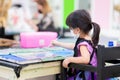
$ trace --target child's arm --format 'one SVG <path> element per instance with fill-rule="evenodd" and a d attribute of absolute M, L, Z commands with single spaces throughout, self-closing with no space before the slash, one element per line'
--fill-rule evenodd
<path fill-rule="evenodd" d="M 8 39 L 0 38 L 0 47 L 9 47 L 16 44 L 20 44 L 19 43 L 18 41 Z"/>
<path fill-rule="evenodd" d="M 66 69 L 68 66 L 68 64 L 72 62 L 73 63 L 79 63 L 88 64 L 90 60 L 90 54 L 86 46 L 80 46 L 80 50 L 81 56 L 77 57 L 70 57 L 66 58 L 63 62 L 63 65 Z"/>
<path fill-rule="evenodd" d="M 74 49 L 75 44 L 73 43 L 68 43 L 60 42 L 56 40 L 53 40 L 52 43 L 52 45 L 63 47 L 69 49 Z"/>

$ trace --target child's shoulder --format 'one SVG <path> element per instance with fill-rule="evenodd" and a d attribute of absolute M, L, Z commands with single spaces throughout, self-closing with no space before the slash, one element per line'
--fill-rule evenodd
<path fill-rule="evenodd" d="M 85 44 L 92 45 L 92 41 L 89 39 L 82 38 L 78 38 L 78 44 Z"/>
<path fill-rule="evenodd" d="M 92 40 L 82 40 L 78 43 L 77 47 L 79 48 L 81 46 L 85 46 L 89 49 L 93 49 L 93 45 L 91 41 Z"/>
<path fill-rule="evenodd" d="M 79 42 L 78 46 L 86 45 L 87 46 L 92 46 L 92 43 L 87 41 L 81 41 L 83 42 Z"/>

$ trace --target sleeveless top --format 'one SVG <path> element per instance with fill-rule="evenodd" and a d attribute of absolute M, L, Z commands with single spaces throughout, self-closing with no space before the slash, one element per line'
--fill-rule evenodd
<path fill-rule="evenodd" d="M 79 48 L 80 50 L 80 46 L 85 45 L 87 48 L 91 56 L 90 55 L 90 60 L 89 64 L 95 66 L 97 66 L 97 62 L 96 53 L 96 48 L 95 48 L 90 40 L 87 40 L 83 38 L 78 38 L 75 44 L 74 51 L 74 57 L 82 56 L 81 55 Z M 75 78 L 78 74 L 78 73 L 82 71 L 78 70 L 77 70 L 73 68 L 69 68 L 68 71 L 68 76 L 67 80 L 77 80 Z M 94 73 L 92 78 L 91 79 L 91 74 L 90 72 L 88 76 L 87 74 L 87 78 L 90 78 L 87 80 L 92 80 L 92 79 L 94 76 L 94 80 L 96 80 L 96 76 L 95 78 L 96 74 L 95 75 Z"/>
<path fill-rule="evenodd" d="M 91 59 L 89 63 L 94 66 L 97 66 L 97 61 L 96 54 L 96 50 L 91 41 L 89 40 L 87 40 L 83 38 L 78 38 L 75 44 L 74 51 L 74 57 L 81 56 L 80 50 L 79 50 L 81 45 L 85 45 L 87 48 L 91 56 L 90 59 Z"/>

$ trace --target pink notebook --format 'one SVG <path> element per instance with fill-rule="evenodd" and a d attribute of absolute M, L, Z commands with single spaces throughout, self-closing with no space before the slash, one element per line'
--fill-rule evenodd
<path fill-rule="evenodd" d="M 20 44 L 22 48 L 32 48 L 45 47 L 49 46 L 52 40 L 55 40 L 57 37 L 57 33 L 55 32 L 34 32 L 30 33 L 26 32 L 28 33 L 21 33 L 20 36 Z"/>

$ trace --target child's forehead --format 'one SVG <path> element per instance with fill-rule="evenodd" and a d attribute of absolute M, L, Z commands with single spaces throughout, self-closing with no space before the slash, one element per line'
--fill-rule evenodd
<path fill-rule="evenodd" d="M 68 27 L 73 30 L 73 29 L 77 29 L 73 27 Z"/>

